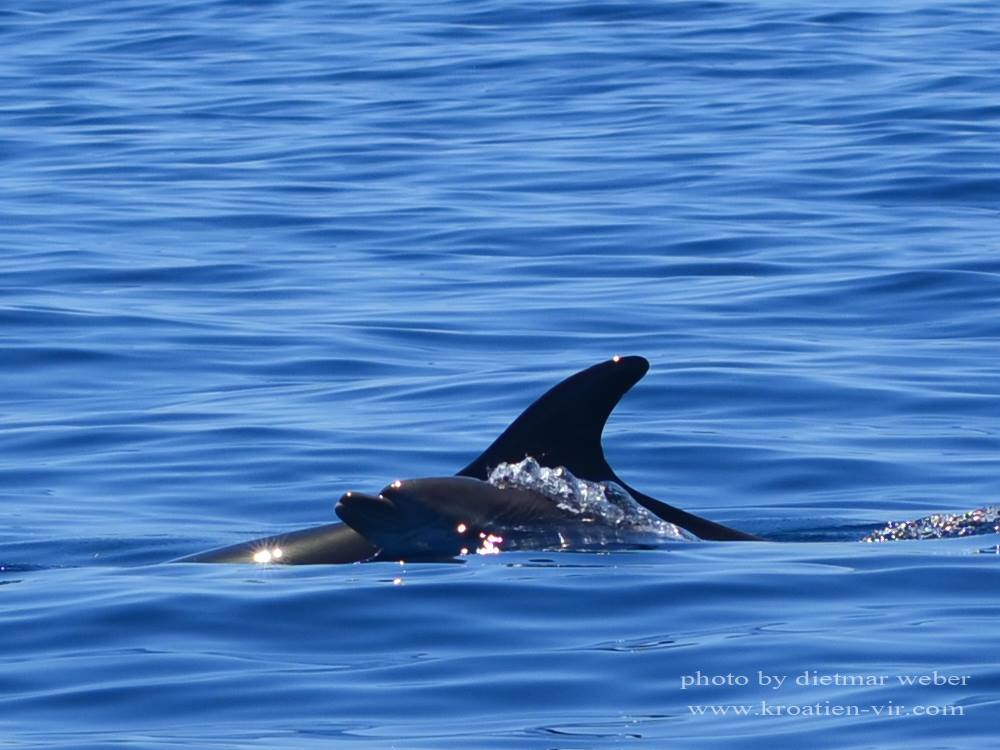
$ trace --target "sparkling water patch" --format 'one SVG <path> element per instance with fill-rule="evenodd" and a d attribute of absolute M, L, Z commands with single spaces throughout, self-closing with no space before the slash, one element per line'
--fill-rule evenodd
<path fill-rule="evenodd" d="M 912 539 L 930 539 L 960 537 L 996 533 L 1000 533 L 1000 506 L 988 506 L 957 514 L 936 514 L 910 521 L 891 522 L 882 529 L 877 530 L 862 538 L 862 542 L 881 542 Z"/>
<path fill-rule="evenodd" d="M 582 522 L 618 529 L 647 533 L 666 538 L 692 540 L 697 538 L 677 526 L 658 517 L 636 502 L 626 490 L 614 482 L 593 482 L 575 477 L 566 467 L 551 468 L 540 465 L 534 458 L 528 457 L 517 463 L 501 463 L 491 471 L 488 481 L 496 487 L 515 487 L 536 492 L 550 499 L 561 509 L 575 516 Z"/>

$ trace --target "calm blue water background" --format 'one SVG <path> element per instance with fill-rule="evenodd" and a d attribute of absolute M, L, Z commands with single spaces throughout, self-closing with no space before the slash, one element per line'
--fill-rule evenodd
<path fill-rule="evenodd" d="M 967 509 L 1000 500 L 1000 11 L 994 2 L 687 2 L 145 2 L 14 1 L 0 12 L 0 585 L 0 747 L 257 748 L 961 748 L 994 746 L 1000 689 L 1000 570 L 996 536 L 875 546 L 853 541 L 885 520 Z M 469 461 L 530 401 L 564 376 L 616 353 L 646 355 L 654 367 L 611 418 L 604 443 L 611 462 L 630 484 L 688 509 L 788 544 L 692 544 L 616 554 L 508 553 L 455 565 L 378 565 L 284 569 L 162 564 L 174 556 L 331 519 L 333 502 L 345 489 L 375 490 L 396 477 L 450 474 Z M 755 704 L 904 706 L 901 716 L 694 716 L 690 704 Z M 795 676 L 807 672 L 888 675 L 886 686 L 792 686 Z M 903 687 L 898 674 L 968 675 L 964 685 Z M 749 678 L 750 684 L 679 688 L 698 672 Z M 960 707 L 964 716 L 914 717 L 913 706 Z M 758 684 L 757 671 L 790 676 L 781 691 Z"/>

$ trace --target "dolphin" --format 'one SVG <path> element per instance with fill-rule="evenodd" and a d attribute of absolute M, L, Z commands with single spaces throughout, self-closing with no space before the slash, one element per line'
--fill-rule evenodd
<path fill-rule="evenodd" d="M 519 539 L 529 535 L 536 547 L 558 546 L 560 537 L 557 529 L 564 529 L 575 521 L 574 516 L 540 493 L 528 489 L 513 487 L 499 488 L 490 483 L 469 477 L 457 476 L 394 481 L 375 496 L 353 492 L 344 493 L 334 509 L 340 518 L 378 548 L 378 560 L 451 557 L 504 541 L 498 532 L 517 529 Z"/>
<path fill-rule="evenodd" d="M 607 420 L 620 399 L 648 372 L 649 362 L 641 356 L 616 356 L 570 376 L 542 395 L 514 420 L 488 448 L 453 477 L 406 480 L 405 501 L 393 503 L 405 496 L 390 485 L 379 497 L 350 493 L 341 498 L 336 510 L 343 521 L 279 534 L 180 558 L 174 562 L 317 564 L 351 563 L 374 559 L 380 552 L 379 540 L 410 554 L 424 546 L 429 554 L 464 549 L 463 540 L 453 538 L 461 517 L 509 519 L 542 532 L 549 521 L 566 520 L 552 515 L 554 505 L 534 492 L 510 487 L 500 489 L 486 483 L 490 470 L 502 463 L 516 463 L 530 456 L 546 467 L 563 466 L 577 478 L 595 482 L 615 482 L 652 514 L 705 540 L 760 540 L 756 536 L 710 521 L 639 492 L 620 479 L 606 461 L 600 440 Z M 420 533 L 428 534 L 422 544 Z"/>
<path fill-rule="evenodd" d="M 591 483 L 581 492 L 581 482 L 564 470 L 542 469 L 532 457 L 517 466 L 507 466 L 487 482 L 469 477 L 456 476 L 393 481 L 376 496 L 347 491 L 335 506 L 337 516 L 380 549 L 374 560 L 448 559 L 475 551 L 483 555 L 513 549 L 593 549 L 655 547 L 666 541 L 685 538 L 677 526 L 658 519 L 617 488 Z M 530 483 L 544 474 L 545 492 L 517 484 L 526 466 Z"/>

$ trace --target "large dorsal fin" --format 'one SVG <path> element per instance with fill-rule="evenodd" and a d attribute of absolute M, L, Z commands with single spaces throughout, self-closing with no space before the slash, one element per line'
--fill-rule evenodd
<path fill-rule="evenodd" d="M 516 463 L 530 455 L 546 467 L 564 466 L 577 477 L 595 482 L 613 481 L 621 485 L 642 505 L 661 518 L 684 528 L 702 539 L 715 540 L 753 540 L 757 537 L 713 522 L 682 510 L 637 491 L 619 478 L 606 461 L 601 443 L 602 432 L 610 414 L 621 399 L 648 371 L 649 362 L 640 356 L 616 357 L 572 375 L 555 386 L 530 405 L 481 455 L 457 474 L 485 480 L 491 469 L 502 463 Z"/>
<path fill-rule="evenodd" d="M 476 459 L 457 474 L 486 480 L 490 470 L 499 464 L 517 462 L 530 455 L 546 466 L 564 466 L 577 477 L 593 481 L 618 480 L 605 459 L 601 443 L 601 436 L 608 417 L 625 393 L 644 376 L 649 367 L 648 360 L 638 356 L 613 358 L 577 373 L 556 385 L 534 402 Z"/>

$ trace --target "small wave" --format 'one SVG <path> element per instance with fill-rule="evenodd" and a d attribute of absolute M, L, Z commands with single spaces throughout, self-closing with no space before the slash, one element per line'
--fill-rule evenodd
<path fill-rule="evenodd" d="M 672 539 L 695 540 L 695 538 L 677 526 L 659 518 L 637 503 L 625 489 L 613 482 L 592 482 L 577 478 L 564 467 L 551 468 L 542 466 L 531 456 L 518 463 L 501 463 L 490 472 L 488 482 L 500 488 L 513 487 L 534 491 L 550 499 L 561 509 L 575 516 L 580 522 L 608 527 L 613 529 L 646 534 Z"/>
<path fill-rule="evenodd" d="M 996 533 L 1000 533 L 1000 506 L 988 506 L 957 514 L 936 514 L 910 521 L 892 522 L 862 538 L 863 542 L 880 542 L 913 539 L 931 539 L 960 537 Z"/>

